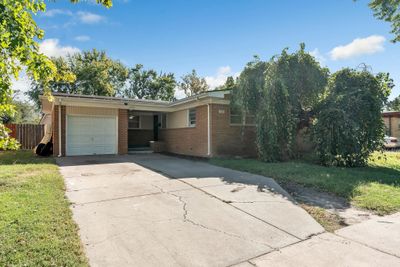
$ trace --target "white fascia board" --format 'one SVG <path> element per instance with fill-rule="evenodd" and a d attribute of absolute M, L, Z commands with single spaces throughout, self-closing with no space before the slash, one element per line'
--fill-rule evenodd
<path fill-rule="evenodd" d="M 128 109 L 132 110 L 151 111 L 155 111 L 164 112 L 168 111 L 168 107 L 164 104 L 142 103 L 132 103 L 132 101 L 111 100 L 95 99 L 85 98 L 81 98 L 63 97 L 55 96 L 56 101 L 54 102 L 59 103 L 60 100 L 64 106 L 72 106 L 95 107 L 105 108 Z"/>
<path fill-rule="evenodd" d="M 190 102 L 186 103 L 182 103 L 182 104 L 171 107 L 171 112 L 176 111 L 193 108 L 196 107 L 205 105 L 210 104 L 214 104 L 229 105 L 230 101 L 225 99 L 219 99 L 208 97 L 207 98 L 200 100 Z"/>
<path fill-rule="evenodd" d="M 151 103 L 136 102 L 131 100 L 124 101 L 119 99 L 114 100 L 112 99 L 97 99 L 73 97 L 54 96 L 54 100 L 53 104 L 57 104 L 62 103 L 62 105 L 69 106 L 95 107 L 106 108 L 125 109 L 141 111 L 166 112 L 172 112 L 195 107 L 204 105 L 209 104 L 221 104 L 226 105 L 230 103 L 230 101 L 226 99 L 219 97 L 211 96 L 207 94 L 195 98 L 189 99 L 186 101 L 175 103 L 161 103 L 157 104 Z M 46 98 L 41 98 L 42 102 L 49 101 L 44 99 Z"/>

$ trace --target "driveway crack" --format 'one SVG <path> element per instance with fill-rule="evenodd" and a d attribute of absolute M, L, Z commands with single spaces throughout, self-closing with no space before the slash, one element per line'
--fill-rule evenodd
<path fill-rule="evenodd" d="M 159 189 L 161 193 L 164 193 L 172 196 L 176 198 L 182 205 L 183 217 L 183 221 L 191 224 L 197 227 L 199 227 L 207 230 L 216 232 L 221 233 L 228 236 L 255 243 L 264 245 L 272 249 L 276 249 L 275 248 L 266 243 L 251 239 L 248 239 L 242 236 L 236 234 L 223 231 L 219 229 L 213 228 L 200 223 L 194 221 L 188 217 L 187 201 L 184 201 L 183 197 L 175 194 L 171 192 L 167 192 L 165 191 L 160 187 L 153 184 L 151 185 Z"/>

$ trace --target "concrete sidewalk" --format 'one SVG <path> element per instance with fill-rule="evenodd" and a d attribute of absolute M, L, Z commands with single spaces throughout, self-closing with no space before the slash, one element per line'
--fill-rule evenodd
<path fill-rule="evenodd" d="M 351 226 L 340 229 L 335 234 L 325 233 L 315 236 L 308 240 L 291 245 L 284 248 L 241 263 L 234 266 L 257 266 L 261 267 L 268 266 L 302 267 L 309 266 L 375 266 L 379 267 L 384 266 L 391 267 L 400 266 L 400 212 L 393 215 L 370 220 Z"/>
<path fill-rule="evenodd" d="M 400 212 L 392 215 L 373 219 L 368 221 L 341 229 L 335 232 L 336 234 L 347 239 L 360 243 L 375 249 L 400 258 Z"/>

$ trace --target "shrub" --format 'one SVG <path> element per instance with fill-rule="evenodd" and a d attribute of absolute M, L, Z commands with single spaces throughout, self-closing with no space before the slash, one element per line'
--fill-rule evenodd
<path fill-rule="evenodd" d="M 0 150 L 18 150 L 20 147 L 20 145 L 16 139 L 9 136 L 10 129 L 6 128 L 4 124 L 0 123 Z"/>

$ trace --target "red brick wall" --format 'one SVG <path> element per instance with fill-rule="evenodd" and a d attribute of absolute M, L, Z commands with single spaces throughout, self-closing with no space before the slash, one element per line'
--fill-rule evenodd
<path fill-rule="evenodd" d="M 154 132 L 152 129 L 146 130 L 148 129 L 132 129 L 128 130 L 128 145 L 131 146 L 148 146 L 150 145 L 149 142 L 154 140 Z"/>
<path fill-rule="evenodd" d="M 212 156 L 232 156 L 257 157 L 257 151 L 255 141 L 256 139 L 255 126 L 238 126 L 230 125 L 230 110 L 229 105 L 211 104 L 211 118 L 212 116 L 211 130 Z"/>
<path fill-rule="evenodd" d="M 230 125 L 230 110 L 229 105 L 224 105 L 210 104 L 211 120 L 211 156 L 233 156 L 256 157 L 257 153 L 255 141 L 256 139 L 255 126 L 236 126 Z M 197 118 L 196 127 L 192 128 L 165 129 L 161 129 L 160 134 L 160 141 L 165 141 L 165 151 L 178 154 L 207 157 L 208 149 L 208 108 L 205 104 L 204 106 L 197 107 Z"/>
<path fill-rule="evenodd" d="M 118 112 L 118 154 L 127 154 L 128 152 L 128 110 L 123 109 L 119 109 Z"/>
<path fill-rule="evenodd" d="M 196 107 L 196 126 L 194 127 L 179 128 L 173 129 L 161 129 L 160 132 L 159 140 L 165 142 L 165 151 L 172 153 L 186 155 L 206 157 L 208 152 L 207 123 L 207 105 Z"/>
<path fill-rule="evenodd" d="M 58 157 L 59 153 L 59 106 L 54 106 L 54 108 L 52 114 L 52 118 L 53 138 L 53 155 Z M 65 157 L 65 150 L 66 124 L 66 110 L 65 106 L 61 106 L 61 155 Z"/>

